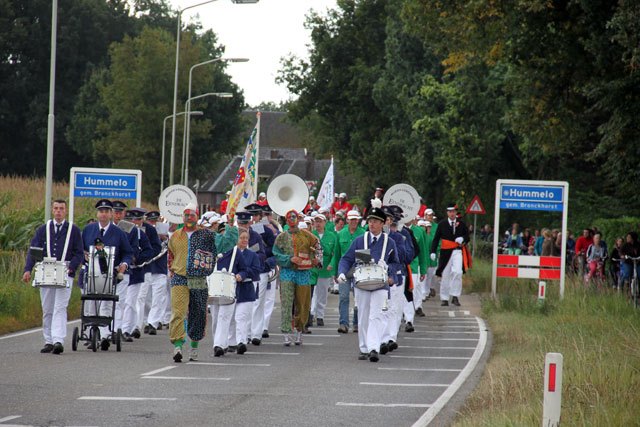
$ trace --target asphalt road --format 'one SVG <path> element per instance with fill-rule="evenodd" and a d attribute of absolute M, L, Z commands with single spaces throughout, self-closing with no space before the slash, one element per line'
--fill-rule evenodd
<path fill-rule="evenodd" d="M 324 327 L 312 327 L 312 335 L 305 335 L 303 346 L 283 347 L 281 335 L 274 333 L 259 346 L 249 345 L 249 351 L 243 355 L 230 353 L 220 358 L 213 358 L 210 329 L 201 344 L 199 361 L 177 364 L 172 362 L 172 348 L 165 328 L 155 336 L 146 335 L 132 343 L 125 343 L 119 354 L 112 345 L 109 351 L 93 353 L 81 344 L 77 352 L 71 351 L 71 330 L 80 323 L 71 323 L 63 355 L 41 354 L 42 334 L 36 330 L 0 337 L 0 425 L 77 426 L 136 426 L 217 425 L 240 426 L 255 424 L 262 426 L 380 426 L 444 425 L 463 400 L 478 376 L 489 348 L 485 323 L 463 307 L 440 307 L 437 301 L 425 302 L 426 317 L 416 319 L 414 333 L 400 332 L 398 350 L 383 356 L 378 363 L 357 360 L 357 333 L 338 334 L 337 296 L 330 295 Z M 279 305 L 276 306 L 269 330 L 276 332 L 279 319 Z"/>

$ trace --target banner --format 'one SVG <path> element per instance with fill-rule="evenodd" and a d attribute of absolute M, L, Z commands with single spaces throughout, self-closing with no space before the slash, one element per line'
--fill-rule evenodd
<path fill-rule="evenodd" d="M 330 166 L 326 174 L 319 192 L 316 201 L 321 208 L 324 208 L 330 211 L 332 204 L 334 200 L 334 182 L 333 161 L 332 157 Z"/>
<path fill-rule="evenodd" d="M 253 203 L 257 200 L 257 172 L 258 166 L 259 144 L 260 113 L 257 113 L 257 122 L 247 142 L 246 148 L 239 168 L 236 174 L 228 203 L 226 212 L 229 217 L 233 217 L 237 211 L 241 210 L 247 205 Z"/>

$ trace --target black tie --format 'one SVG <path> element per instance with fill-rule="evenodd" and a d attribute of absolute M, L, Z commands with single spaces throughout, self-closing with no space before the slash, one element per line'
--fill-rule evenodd
<path fill-rule="evenodd" d="M 372 242 L 372 246 L 376 244 L 377 240 L 377 237 L 373 237 Z"/>
<path fill-rule="evenodd" d="M 55 234 L 57 235 L 60 231 L 62 224 L 57 224 L 55 225 L 56 229 Z"/>
<path fill-rule="evenodd" d="M 100 237 L 103 237 L 104 235 L 105 230 L 106 229 L 102 228 L 100 230 Z"/>

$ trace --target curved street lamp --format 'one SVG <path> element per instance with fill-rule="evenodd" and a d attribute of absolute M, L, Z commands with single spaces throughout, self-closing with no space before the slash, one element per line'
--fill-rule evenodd
<path fill-rule="evenodd" d="M 166 123 L 168 119 L 173 117 L 173 115 L 169 115 L 164 118 L 163 123 L 162 151 L 161 162 L 161 175 L 160 194 L 164 189 L 164 177 L 165 155 L 166 127 Z M 194 116 L 192 115 L 200 116 L 204 114 L 202 111 L 192 111 L 194 112 L 189 112 L 189 116 Z M 178 116 L 186 114 L 186 110 L 175 115 Z"/>

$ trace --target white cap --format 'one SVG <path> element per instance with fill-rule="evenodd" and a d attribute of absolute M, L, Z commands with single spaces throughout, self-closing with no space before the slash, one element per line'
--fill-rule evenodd
<path fill-rule="evenodd" d="M 259 197 L 266 197 L 266 193 L 265 192 L 261 192 L 259 195 Z"/>
<path fill-rule="evenodd" d="M 338 193 L 334 193 L 334 198 L 338 198 L 339 194 Z"/>
<path fill-rule="evenodd" d="M 360 214 L 357 210 L 349 210 L 347 214 L 347 219 L 351 220 L 352 219 L 360 219 L 362 218 Z"/>
<path fill-rule="evenodd" d="M 298 224 L 298 228 L 301 229 L 307 229 L 308 227 L 308 226 L 305 222 L 301 222 Z"/>
<path fill-rule="evenodd" d="M 231 191 L 230 190 L 226 192 L 227 197 L 229 195 L 231 195 Z"/>
<path fill-rule="evenodd" d="M 425 215 L 433 215 L 434 213 L 433 209 L 429 208 L 425 210 Z"/>
<path fill-rule="evenodd" d="M 322 219 L 324 221 L 328 220 L 327 219 L 325 215 L 320 213 L 318 213 L 312 217 L 315 219 Z"/>
<path fill-rule="evenodd" d="M 325 214 L 329 212 L 329 210 L 327 208 L 321 207 L 318 209 L 318 213 Z"/>
<path fill-rule="evenodd" d="M 347 196 L 347 194 L 343 192 L 344 193 L 340 193 L 339 196 L 339 198 L 346 198 Z"/>
<path fill-rule="evenodd" d="M 226 223 L 228 222 L 228 218 L 227 214 L 224 214 L 220 217 L 219 222 L 222 223 Z"/>
<path fill-rule="evenodd" d="M 310 216 L 304 216 L 303 221 L 305 222 L 309 222 L 309 223 L 313 221 L 313 218 Z"/>
<path fill-rule="evenodd" d="M 310 200 L 315 200 L 315 197 L 314 196 L 310 196 L 309 199 Z"/>
<path fill-rule="evenodd" d="M 196 207 L 195 203 L 188 203 L 183 209 L 183 214 L 186 210 L 190 210 L 196 212 L 197 212 L 197 205 Z"/>

